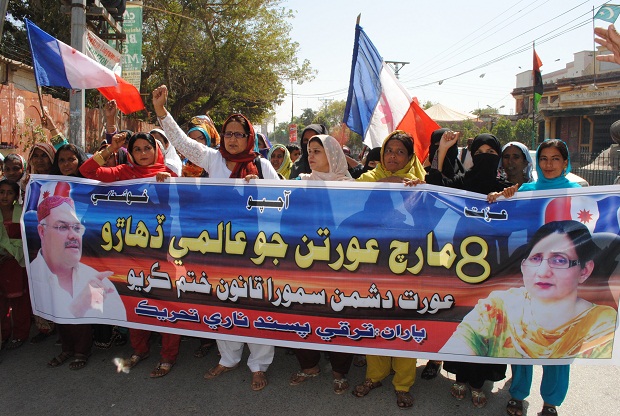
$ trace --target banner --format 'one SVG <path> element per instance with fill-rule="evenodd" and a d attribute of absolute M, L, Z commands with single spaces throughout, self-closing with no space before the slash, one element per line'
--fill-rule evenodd
<path fill-rule="evenodd" d="M 125 13 L 123 15 L 123 30 L 127 36 L 123 46 L 122 78 L 135 86 L 138 91 L 140 90 L 142 65 L 142 26 L 143 20 L 142 1 L 127 1 Z"/>
<path fill-rule="evenodd" d="M 489 205 L 483 195 L 427 185 L 410 188 L 399 184 L 377 184 L 295 181 L 257 181 L 174 178 L 168 183 L 140 180 L 106 184 L 84 179 L 32 175 L 27 188 L 22 227 L 34 314 L 61 323 L 101 323 L 211 338 L 367 354 L 482 362 L 558 364 L 576 359 L 616 363 L 613 352 L 620 281 L 619 221 L 620 187 L 614 186 L 526 193 Z"/>
<path fill-rule="evenodd" d="M 121 75 L 121 54 L 106 42 L 101 39 L 94 33 L 90 30 L 87 29 L 85 37 L 85 52 L 87 56 L 109 69 L 113 71 L 117 75 Z"/>

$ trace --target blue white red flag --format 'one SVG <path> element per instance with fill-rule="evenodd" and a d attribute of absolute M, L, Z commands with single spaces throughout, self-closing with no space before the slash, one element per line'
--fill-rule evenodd
<path fill-rule="evenodd" d="M 71 47 L 60 41 L 39 28 L 31 20 L 26 19 L 26 25 L 33 58 L 33 66 L 38 86 L 55 86 L 73 89 L 83 89 L 116 86 L 117 82 L 115 75 L 112 71 Z"/>
<path fill-rule="evenodd" d="M 356 32 L 348 96 L 343 121 L 351 130 L 361 135 L 365 144 L 371 148 L 380 146 L 387 135 L 395 130 L 404 130 L 414 137 L 416 154 L 421 161 L 425 159 L 428 152 L 431 132 L 441 127 L 432 120 L 409 94 L 384 61 L 360 25 L 356 25 Z"/>

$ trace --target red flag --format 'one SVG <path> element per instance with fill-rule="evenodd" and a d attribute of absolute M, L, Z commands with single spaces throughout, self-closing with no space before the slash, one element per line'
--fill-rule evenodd
<path fill-rule="evenodd" d="M 438 124 L 428 116 L 426 112 L 418 105 L 417 100 L 414 98 L 410 104 L 406 114 L 397 128 L 406 131 L 414 137 L 415 153 L 417 157 L 421 162 L 425 160 L 428 155 L 429 150 L 431 133 L 441 127 Z"/>
<path fill-rule="evenodd" d="M 116 100 L 119 110 L 125 114 L 128 114 L 145 109 L 144 103 L 140 94 L 136 87 L 117 75 L 116 74 L 117 86 L 97 88 L 98 90 L 107 100 Z"/>

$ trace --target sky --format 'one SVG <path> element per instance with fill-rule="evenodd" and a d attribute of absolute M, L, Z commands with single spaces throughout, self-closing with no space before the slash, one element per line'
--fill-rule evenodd
<path fill-rule="evenodd" d="M 293 82 L 293 114 L 298 117 L 306 107 L 317 110 L 329 100 L 346 100 L 349 81 L 357 14 L 361 14 L 360 24 L 385 61 L 410 62 L 400 70 L 400 79 L 411 95 L 421 102 L 432 101 L 464 113 L 489 106 L 499 109 L 500 114 L 514 114 L 515 102 L 510 93 L 516 87 L 516 74 L 532 69 L 532 42 L 536 42 L 536 50 L 543 63 L 542 74 L 562 69 L 573 60 L 573 53 L 593 49 L 592 9 L 597 11 L 604 2 L 577 0 L 513 0 L 509 1 L 455 0 L 432 1 L 410 0 L 287 0 L 281 6 L 295 11 L 290 38 L 299 44 L 298 60 L 308 59 L 317 73 L 314 80 L 299 85 Z M 288 95 L 282 104 L 276 108 L 276 124 L 291 120 L 291 82 L 284 84 Z M 595 20 L 596 26 L 607 27 L 607 22 Z"/>

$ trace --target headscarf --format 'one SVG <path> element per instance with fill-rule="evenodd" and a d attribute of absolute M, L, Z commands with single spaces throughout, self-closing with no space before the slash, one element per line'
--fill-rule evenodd
<path fill-rule="evenodd" d="M 223 158 L 227 161 L 231 161 L 236 162 L 234 169 L 231 173 L 230 178 L 245 178 L 246 176 L 251 174 L 258 175 L 258 170 L 254 162 L 254 161 L 259 155 L 254 149 L 256 139 L 256 135 L 252 124 L 246 117 L 241 114 L 230 115 L 223 125 L 223 129 L 227 126 L 233 117 L 239 117 L 245 120 L 249 129 L 246 148 L 240 153 L 232 155 L 226 150 L 225 145 L 220 146 L 219 150 Z"/>
<path fill-rule="evenodd" d="M 532 172 L 533 166 L 533 162 L 530 155 L 529 150 L 522 142 L 512 141 L 503 146 L 501 150 L 501 156 L 503 153 L 509 146 L 514 146 L 520 149 L 524 156 L 527 162 L 527 166 L 523 169 L 524 178 L 526 179 L 525 183 L 533 181 Z M 502 162 L 504 158 L 500 158 L 500 169 L 504 170 Z"/>
<path fill-rule="evenodd" d="M 267 158 L 267 155 L 272 147 L 271 143 L 265 135 L 261 133 L 256 133 L 257 139 L 255 145 L 255 151 L 259 153 L 264 157 Z M 259 144 L 259 143 L 261 139 L 262 139 L 266 147 L 265 149 L 260 149 Z"/>
<path fill-rule="evenodd" d="M 151 136 L 153 132 L 159 133 L 167 142 L 167 148 L 165 144 L 162 144 L 161 149 L 164 156 L 164 160 L 167 167 L 174 172 L 177 176 L 181 176 L 183 164 L 176 150 L 172 144 L 168 139 L 164 131 L 160 129 L 154 129 L 150 131 Z"/>
<path fill-rule="evenodd" d="M 458 174 L 463 173 L 465 171 L 458 157 L 458 149 L 456 145 L 448 149 L 443 162 L 442 172 L 443 176 L 451 179 Z M 438 149 L 441 138 L 446 131 L 450 131 L 446 127 L 432 132 L 430 141 L 428 161 L 432 164 Z"/>
<path fill-rule="evenodd" d="M 311 174 L 299 174 L 300 179 L 305 180 L 339 181 L 349 181 L 353 180 L 348 171 L 348 165 L 344 153 L 340 144 L 334 137 L 327 135 L 315 135 L 308 141 L 308 145 L 314 138 L 318 138 L 321 142 L 325 151 L 329 166 L 329 172 L 319 172 L 312 170 Z"/>
<path fill-rule="evenodd" d="M 395 176 L 408 179 L 418 178 L 424 180 L 426 172 L 414 152 L 411 156 L 405 167 L 396 172 L 390 172 L 384 168 L 384 154 L 387 143 L 397 134 L 405 135 L 411 142 L 411 148 L 415 149 L 413 138 L 407 133 L 401 130 L 396 130 L 388 135 L 384 140 L 381 149 L 381 162 L 373 169 L 361 175 L 357 180 L 363 182 L 375 182 L 386 177 Z"/>
<path fill-rule="evenodd" d="M 324 125 L 320 124 L 310 124 L 303 130 L 299 140 L 300 141 L 301 153 L 300 157 L 295 161 L 292 168 L 291 177 L 294 179 L 302 173 L 311 173 L 311 169 L 308 162 L 308 151 L 307 146 L 303 145 L 303 139 L 304 134 L 308 131 L 312 131 L 318 135 L 328 135 L 328 130 Z"/>
<path fill-rule="evenodd" d="M 371 149 L 366 156 L 365 162 L 362 173 L 364 173 L 370 170 L 374 169 L 369 166 L 369 162 L 373 161 L 380 162 L 381 158 L 381 147 L 376 147 L 372 149 Z"/>
<path fill-rule="evenodd" d="M 210 147 L 218 147 L 220 144 L 220 136 L 211 118 L 207 115 L 200 115 L 193 117 L 190 121 L 190 126 L 193 126 L 188 130 L 188 134 L 192 131 L 200 131 L 205 137 L 206 145 Z"/>
<path fill-rule="evenodd" d="M 269 149 L 267 156 L 267 160 L 271 161 L 271 157 L 275 150 L 281 149 L 284 151 L 284 155 L 283 160 L 281 166 L 277 169 L 277 173 L 281 175 L 286 179 L 289 179 L 291 171 L 292 164 L 290 156 L 290 152 L 288 150 L 283 144 L 277 144 Z"/>
<path fill-rule="evenodd" d="M 27 158 L 28 162 L 27 172 L 32 174 L 33 167 L 31 163 L 30 163 L 35 150 L 35 149 L 39 149 L 46 153 L 52 165 L 55 157 L 56 149 L 51 144 L 47 143 L 36 143 L 30 150 Z"/>
<path fill-rule="evenodd" d="M 173 177 L 178 175 L 166 165 L 163 150 L 163 145 L 158 141 L 149 133 L 140 132 L 134 134 L 129 141 L 128 146 L 128 151 L 129 163 L 124 165 L 120 165 L 120 169 L 118 169 L 119 180 L 138 178 L 146 178 L 155 176 L 158 172 L 169 172 Z M 154 163 L 147 166 L 138 165 L 133 159 L 131 154 L 135 143 L 138 139 L 146 140 L 155 150 L 156 154 Z"/>
<path fill-rule="evenodd" d="M 50 174 L 53 175 L 62 175 L 60 169 L 58 160 L 61 152 L 67 150 L 72 152 L 77 157 L 78 161 L 78 169 L 75 174 L 70 175 L 76 177 L 83 177 L 79 169 L 81 166 L 88 158 L 85 152 L 79 147 L 71 143 L 69 143 L 64 145 L 57 149 L 52 167 Z"/>
<path fill-rule="evenodd" d="M 570 154 L 568 154 L 567 159 L 568 164 L 566 168 L 560 176 L 555 178 L 550 179 L 546 179 L 538 162 L 536 168 L 538 176 L 536 181 L 522 184 L 517 191 L 524 191 L 545 190 L 552 189 L 575 188 L 582 187 L 577 183 L 571 181 L 565 177 L 571 170 Z M 536 160 L 539 160 L 540 147 L 542 144 L 538 148 L 536 154 Z M 566 143 L 558 139 L 562 143 L 566 146 Z"/>
<path fill-rule="evenodd" d="M 501 151 L 501 146 L 498 139 L 494 135 L 485 133 L 475 137 L 471 145 L 470 152 L 471 150 L 473 164 L 472 168 L 465 172 L 462 181 L 463 189 L 473 192 L 485 194 L 495 191 L 500 191 L 511 184 L 498 178 L 498 170 Z M 485 144 L 494 149 L 497 153 L 496 155 L 488 153 L 475 154 L 478 149 Z"/>

